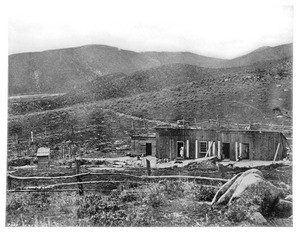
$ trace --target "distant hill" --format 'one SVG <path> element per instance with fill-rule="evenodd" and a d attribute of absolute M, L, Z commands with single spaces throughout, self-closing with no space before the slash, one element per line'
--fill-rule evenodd
<path fill-rule="evenodd" d="M 209 68 L 215 68 L 243 66 L 263 61 L 279 59 L 292 56 L 292 44 L 273 47 L 269 47 L 261 50 L 257 50 L 247 55 L 231 60 L 226 60 L 208 57 L 203 56 L 187 52 L 143 52 L 139 53 L 103 45 L 90 45 L 79 47 L 45 51 L 41 52 L 14 54 L 9 56 L 9 96 L 24 94 L 64 93 L 71 89 L 75 88 L 102 76 L 114 73 L 123 73 L 127 75 L 138 71 L 169 64 L 178 63 L 193 65 Z"/>
<path fill-rule="evenodd" d="M 168 64 L 176 62 L 187 63 L 194 63 L 206 67 L 208 62 L 212 64 L 213 58 L 208 58 L 189 53 L 169 53 L 160 60 L 149 54 L 123 50 L 113 47 L 101 45 L 90 45 L 80 47 L 45 51 L 41 52 L 15 54 L 9 56 L 9 95 L 44 93 L 59 93 L 68 92 L 70 88 L 75 87 L 101 76 L 113 73 L 122 73 L 129 74 L 139 70 L 146 69 L 164 64 Z M 219 59 L 214 60 L 219 61 Z"/>
<path fill-rule="evenodd" d="M 225 67 L 231 67 L 244 66 L 253 64 L 264 61 L 273 60 L 280 60 L 280 59 L 293 56 L 293 44 L 284 44 L 286 45 L 282 45 L 274 47 L 270 47 L 268 46 L 262 47 L 252 52 L 234 59 L 227 61 L 221 66 Z"/>

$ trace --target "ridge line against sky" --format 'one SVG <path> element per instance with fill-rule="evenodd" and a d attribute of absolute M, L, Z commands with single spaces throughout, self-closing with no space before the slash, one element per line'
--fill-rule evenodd
<path fill-rule="evenodd" d="M 103 46 L 110 47 L 122 50 L 125 51 L 123 50 L 139 53 L 143 53 L 152 52 L 157 53 L 155 52 L 162 53 L 160 52 L 165 53 L 163 52 L 170 53 L 191 53 L 199 56 L 203 56 L 205 57 L 218 59 L 231 60 L 238 58 L 253 52 L 260 48 L 264 47 L 271 48 L 292 44 L 294 43 L 292 42 L 290 43 L 284 44 L 280 44 L 273 46 L 263 46 L 241 54 L 235 57 L 227 59 L 228 58 L 223 58 L 208 56 L 202 54 L 196 53 L 189 51 L 167 51 L 163 50 L 159 51 L 137 51 L 121 48 L 111 45 L 97 44 L 93 44 L 81 45 L 74 47 L 70 47 L 60 48 L 50 49 L 39 51 L 33 51 L 17 53 L 9 54 L 9 56 L 12 55 L 16 55 L 26 53 L 40 53 L 50 51 L 60 50 L 67 49 L 75 49 L 88 46 Z"/>
<path fill-rule="evenodd" d="M 234 5 L 228 4 L 218 6 L 202 4 L 202 1 L 186 0 L 143 1 L 133 0 L 122 1 L 118 0 L 102 1 L 87 0 L 83 1 L 68 1 L 48 0 L 40 1 L 34 0 L 20 1 L 12 0 L 9 8 L 8 31 L 8 50 L 9 54 L 28 52 L 34 52 L 64 48 L 75 47 L 90 44 L 102 44 L 138 52 L 153 51 L 167 51 L 172 52 L 187 51 L 205 56 L 217 58 L 230 59 L 243 55 L 263 46 L 275 46 L 293 42 L 293 6 L 250 4 L 243 5 L 239 4 Z"/>

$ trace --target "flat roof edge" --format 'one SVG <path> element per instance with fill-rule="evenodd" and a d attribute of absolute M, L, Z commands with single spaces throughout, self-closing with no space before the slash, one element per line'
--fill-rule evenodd
<path fill-rule="evenodd" d="M 193 127 L 180 127 L 182 126 L 177 127 L 159 126 L 158 126 L 154 128 L 157 129 L 166 129 L 183 130 L 190 130 L 207 131 L 225 132 L 234 132 L 232 133 L 239 132 L 249 132 L 266 133 L 283 133 L 280 131 L 262 130 L 248 130 L 230 129 L 204 129 Z"/>

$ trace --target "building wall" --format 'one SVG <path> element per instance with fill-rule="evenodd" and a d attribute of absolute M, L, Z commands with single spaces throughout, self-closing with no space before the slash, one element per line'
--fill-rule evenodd
<path fill-rule="evenodd" d="M 152 138 L 139 137 L 141 138 L 136 137 L 138 138 L 132 138 L 131 141 L 131 150 L 133 154 L 146 154 L 146 143 L 151 143 L 151 146 L 152 156 L 156 156 L 156 151 L 157 151 L 156 147 L 157 143 L 156 138 L 150 137 Z"/>
<path fill-rule="evenodd" d="M 49 157 L 47 156 L 39 156 L 38 159 L 38 167 L 42 168 L 44 167 L 48 167 L 49 165 Z"/>
<path fill-rule="evenodd" d="M 215 142 L 215 154 L 218 155 L 218 141 L 220 141 L 220 153 L 221 159 L 225 159 L 222 152 L 222 143 L 229 143 L 230 154 L 230 160 L 235 160 L 240 153 L 241 143 L 249 144 L 249 160 L 273 160 L 277 147 L 278 143 L 282 143 L 279 149 L 277 159 L 278 160 L 283 158 L 283 147 L 285 145 L 282 139 L 282 134 L 277 132 L 240 131 L 242 132 L 232 131 L 199 130 L 193 129 L 183 129 L 165 128 L 157 129 L 157 158 L 166 158 L 173 159 L 177 158 L 177 141 L 183 141 L 185 150 L 184 158 L 196 158 L 196 139 L 198 142 L 198 149 L 200 141 Z M 237 143 L 238 154 L 236 154 L 236 142 Z M 210 154 L 212 155 L 213 149 L 211 148 Z M 242 145 L 243 150 L 246 145 Z M 199 159 L 199 152 L 198 157 Z"/>

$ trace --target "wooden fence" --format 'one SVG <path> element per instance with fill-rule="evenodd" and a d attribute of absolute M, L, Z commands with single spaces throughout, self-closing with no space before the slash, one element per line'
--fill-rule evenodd
<path fill-rule="evenodd" d="M 78 174 L 66 176 L 46 177 L 19 177 L 11 175 L 7 175 L 8 187 L 8 192 L 40 192 L 44 191 L 49 192 L 77 191 L 78 191 L 80 195 L 83 195 L 84 191 L 99 191 L 99 189 L 84 189 L 83 185 L 94 184 L 108 183 L 121 184 L 123 183 L 128 184 L 134 184 L 143 185 L 148 182 L 160 180 L 179 180 L 177 179 L 184 180 L 203 181 L 211 183 L 216 183 L 219 185 L 207 185 L 203 184 L 203 186 L 210 187 L 218 187 L 222 184 L 228 181 L 227 179 L 195 176 L 170 175 L 168 176 L 150 176 L 146 175 L 140 176 L 136 176 L 131 174 L 123 173 L 82 173 Z M 38 186 L 28 186 L 21 189 L 11 189 L 11 183 L 13 180 L 20 181 L 18 182 L 27 181 L 34 181 L 38 182 L 45 181 L 55 181 L 55 184 L 46 185 Z M 90 176 L 90 179 L 95 179 L 97 180 L 82 181 L 81 177 L 82 178 L 86 176 Z M 76 179 L 76 182 L 59 182 L 67 179 Z M 109 180 L 101 179 L 101 176 L 111 176 L 112 179 Z M 113 177 L 116 176 L 126 178 L 125 180 L 117 180 Z M 67 186 L 77 186 L 77 189 L 64 188 Z M 58 189 L 63 188 L 65 189 Z"/>

